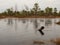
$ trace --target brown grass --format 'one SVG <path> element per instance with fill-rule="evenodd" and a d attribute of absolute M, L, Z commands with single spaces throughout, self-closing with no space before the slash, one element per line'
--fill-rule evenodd
<path fill-rule="evenodd" d="M 59 25 L 60 25 L 60 22 L 55 23 Z"/>
<path fill-rule="evenodd" d="M 56 44 L 56 45 L 60 45 L 60 38 L 56 38 L 56 39 L 50 41 L 52 42 Z"/>
<path fill-rule="evenodd" d="M 44 44 L 44 42 L 42 41 L 33 41 L 34 44 Z"/>

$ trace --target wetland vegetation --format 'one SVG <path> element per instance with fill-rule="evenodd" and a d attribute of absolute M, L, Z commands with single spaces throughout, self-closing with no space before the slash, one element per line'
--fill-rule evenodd
<path fill-rule="evenodd" d="M 0 40 L 0 44 L 5 45 L 5 44 L 10 45 L 10 44 L 13 45 L 32 45 L 36 44 L 51 45 L 60 45 L 60 34 L 59 36 L 60 32 L 60 26 L 59 27 L 60 24 L 60 11 L 58 11 L 56 7 L 54 8 L 50 7 L 46 7 L 43 11 L 39 6 L 38 3 L 35 3 L 33 7 L 34 8 L 29 9 L 28 6 L 24 7 L 26 8 L 21 11 L 16 11 L 18 10 L 13 11 L 13 8 L 9 8 L 5 10 L 5 11 L 0 13 L 0 37 L 1 35 Z M 38 29 L 42 26 L 45 26 L 45 29 L 43 30 L 44 32 L 44 36 L 40 35 L 40 33 L 36 30 Z M 57 25 L 58 23 L 59 25 Z M 43 41 L 40 41 L 41 40 Z"/>
<path fill-rule="evenodd" d="M 48 18 L 51 17 L 51 18 L 60 17 L 60 11 L 58 11 L 56 7 L 54 8 L 50 7 L 46 7 L 45 10 L 43 10 L 39 7 L 38 3 L 35 3 L 33 7 L 34 8 L 29 9 L 28 6 L 26 6 L 24 7 L 26 8 L 21 11 L 16 11 L 18 10 L 13 11 L 13 8 L 6 9 L 4 12 L 0 13 L 0 18 L 10 17 L 14 17 L 25 18 L 43 18 L 41 17 L 45 18 L 44 17 Z"/>

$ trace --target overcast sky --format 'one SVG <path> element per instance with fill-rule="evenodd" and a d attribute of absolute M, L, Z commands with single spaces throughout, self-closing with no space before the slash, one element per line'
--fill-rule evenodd
<path fill-rule="evenodd" d="M 27 7 L 32 8 L 34 4 L 35 3 L 39 3 L 40 8 L 43 9 L 49 6 L 50 7 L 54 8 L 55 6 L 59 11 L 60 9 L 60 0 L 0 0 L 0 12 L 1 12 L 7 9 L 7 8 L 11 8 L 12 6 L 14 9 L 16 4 L 19 11 L 20 10 L 24 9 L 25 6 L 29 6 Z"/>

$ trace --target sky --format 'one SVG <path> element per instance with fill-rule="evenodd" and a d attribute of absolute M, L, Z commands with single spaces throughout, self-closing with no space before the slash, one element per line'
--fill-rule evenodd
<path fill-rule="evenodd" d="M 55 8 L 56 7 L 60 12 L 60 0 L 0 0 L 0 12 L 2 12 L 9 8 L 13 7 L 15 10 L 15 4 L 17 6 L 17 10 L 20 10 L 18 11 L 25 9 L 25 6 L 28 6 L 28 8 L 32 8 L 34 4 L 34 3 L 38 3 L 40 8 L 44 10 L 46 7 L 50 7 Z"/>

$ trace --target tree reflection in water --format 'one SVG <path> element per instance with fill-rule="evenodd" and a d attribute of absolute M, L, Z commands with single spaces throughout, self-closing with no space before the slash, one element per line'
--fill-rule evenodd
<path fill-rule="evenodd" d="M 26 21 L 25 19 L 24 19 L 22 19 L 22 23 L 24 23 L 25 25 Z"/>
<path fill-rule="evenodd" d="M 25 30 L 26 28 L 26 31 L 29 25 L 28 21 L 29 23 L 28 19 L 26 22 L 27 22 Z"/>
<path fill-rule="evenodd" d="M 45 20 L 45 26 L 50 26 L 52 24 L 52 20 L 47 19 L 49 20 Z"/>
<path fill-rule="evenodd" d="M 15 32 L 17 29 L 17 19 L 15 19 L 9 18 L 7 23 L 9 26 L 10 24 L 13 29 L 14 27 Z M 13 21 L 14 19 L 14 23 Z M 13 27 L 12 26 L 13 24 Z"/>
<path fill-rule="evenodd" d="M 39 21 L 44 22 L 44 20 L 42 19 Z"/>
<path fill-rule="evenodd" d="M 15 31 L 17 31 L 17 19 L 15 19 Z"/>
<path fill-rule="evenodd" d="M 9 18 L 7 23 L 8 25 L 12 25 L 13 24 L 13 20 Z"/>
<path fill-rule="evenodd" d="M 34 22 L 34 23 L 36 30 L 38 28 L 38 24 L 36 19 Z"/>
<path fill-rule="evenodd" d="M 36 18 L 33 23 L 34 25 L 35 33 L 37 33 L 38 23 Z"/>

